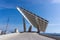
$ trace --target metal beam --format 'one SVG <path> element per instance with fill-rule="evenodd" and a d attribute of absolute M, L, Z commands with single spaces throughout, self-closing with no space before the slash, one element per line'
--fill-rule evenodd
<path fill-rule="evenodd" d="M 24 17 L 23 16 L 23 20 L 24 32 L 26 32 L 26 25 Z"/>

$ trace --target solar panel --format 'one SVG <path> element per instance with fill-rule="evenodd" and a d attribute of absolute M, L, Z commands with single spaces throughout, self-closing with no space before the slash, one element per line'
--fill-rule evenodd
<path fill-rule="evenodd" d="M 21 16 L 25 16 L 24 17 L 30 24 L 36 28 L 40 27 L 39 28 L 41 32 L 42 30 L 44 32 L 47 26 L 48 22 L 48 21 L 43 18 L 36 15 L 37 14 L 33 14 L 33 13 L 28 11 L 28 10 L 21 8 L 17 7 L 17 10 L 23 15 Z"/>

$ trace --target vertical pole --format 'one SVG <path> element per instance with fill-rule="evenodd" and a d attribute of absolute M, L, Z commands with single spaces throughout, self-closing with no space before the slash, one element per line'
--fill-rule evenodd
<path fill-rule="evenodd" d="M 5 32 L 6 34 L 8 27 L 9 19 L 8 17 L 6 28 Z"/>
<path fill-rule="evenodd" d="M 24 32 L 26 32 L 26 25 L 24 17 L 23 16 L 23 20 Z"/>

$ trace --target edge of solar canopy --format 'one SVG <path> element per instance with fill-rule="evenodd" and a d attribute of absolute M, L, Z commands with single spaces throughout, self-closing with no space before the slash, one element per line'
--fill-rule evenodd
<path fill-rule="evenodd" d="M 19 7 L 19 8 L 22 8 L 23 10 L 25 10 L 30 13 L 29 13 L 34 15 L 42 19 L 42 20 L 46 21 L 47 23 L 50 21 L 47 21 L 47 20 L 35 14 L 35 13 L 32 12 L 27 10 L 27 9 L 24 9 L 23 7 Z M 17 6 L 18 7 L 18 6 Z"/>

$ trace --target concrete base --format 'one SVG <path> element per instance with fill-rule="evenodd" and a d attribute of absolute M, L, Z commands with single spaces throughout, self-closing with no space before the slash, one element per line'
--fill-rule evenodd
<path fill-rule="evenodd" d="M 56 40 L 48 37 L 47 37 L 40 35 L 36 33 L 10 33 L 12 34 L 0 35 L 0 40 Z"/>

